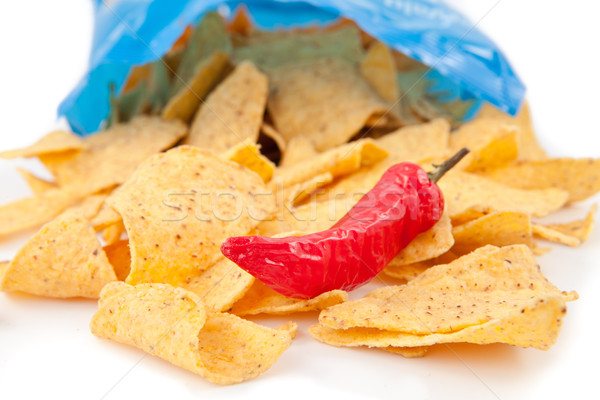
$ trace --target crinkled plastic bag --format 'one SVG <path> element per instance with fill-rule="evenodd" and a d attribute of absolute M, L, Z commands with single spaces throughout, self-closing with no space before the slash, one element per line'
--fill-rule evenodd
<path fill-rule="evenodd" d="M 105 1 L 95 0 L 96 22 L 88 71 L 59 107 L 58 114 L 65 116 L 75 132 L 85 134 L 96 131 L 109 114 L 109 88 L 111 83 L 115 85 L 117 93 L 121 90 L 132 66 L 155 61 L 168 51 L 189 24 L 194 24 L 208 11 L 217 10 L 227 18 L 239 4 L 246 4 L 258 28 L 268 29 L 315 24 L 327 24 L 341 17 L 354 20 L 363 30 L 393 48 L 433 68 L 426 78 L 434 81 L 430 88 L 449 98 L 476 99 L 486 101 L 513 115 L 519 110 L 526 89 L 503 54 L 493 42 L 475 28 L 470 21 L 440 0 L 309 0 L 305 1 L 265 0 L 224 1 L 220 0 L 127 0 Z"/>

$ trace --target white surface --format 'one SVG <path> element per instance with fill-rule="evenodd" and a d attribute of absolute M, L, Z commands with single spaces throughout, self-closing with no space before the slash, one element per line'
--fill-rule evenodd
<path fill-rule="evenodd" d="M 300 321 L 300 332 L 291 347 L 265 375 L 240 385 L 220 387 L 137 350 L 92 337 L 87 324 L 97 305 L 92 301 L 63 301 L 0 293 L 0 397 L 4 399 L 46 398 L 96 399 L 147 398 L 196 398 L 301 398 L 330 395 L 352 399 L 368 398 L 445 399 L 535 399 L 588 398 L 597 391 L 597 372 L 600 292 L 600 231 L 595 231 L 584 246 L 574 249 L 556 246 L 552 252 L 540 258 L 543 271 L 562 290 L 578 290 L 581 300 L 571 303 L 557 344 L 549 351 L 525 350 L 502 345 L 480 347 L 469 345 L 439 346 L 423 359 L 408 359 L 378 351 L 340 349 L 317 343 L 305 331 L 316 319 L 316 314 L 294 319 Z M 600 157 L 598 114 L 600 86 L 596 40 L 600 37 L 596 1 L 528 1 L 457 0 L 452 2 L 477 22 L 480 28 L 501 44 L 529 89 L 528 95 L 541 142 L 552 155 Z M 2 52 L 0 111 L 0 150 L 27 145 L 55 126 L 56 106 L 83 73 L 88 54 L 92 23 L 90 2 L 85 0 L 23 1 L 7 0 L 0 2 L 0 48 Z M 38 164 L 21 161 L 0 161 L 0 204 L 29 194 L 14 167 L 24 164 L 39 169 Z M 591 201 L 576 205 L 554 217 L 557 221 L 584 215 L 591 203 L 600 201 L 598 195 Z M 28 235 L 0 242 L 0 260 L 10 258 Z M 261 320 L 272 326 L 286 318 Z"/>

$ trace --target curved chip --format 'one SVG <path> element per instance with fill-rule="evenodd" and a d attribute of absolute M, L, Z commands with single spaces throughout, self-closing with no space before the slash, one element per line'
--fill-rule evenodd
<path fill-rule="evenodd" d="M 44 136 L 35 143 L 25 148 L 0 152 L 0 158 L 4 158 L 8 159 L 22 157 L 28 158 L 51 153 L 56 153 L 69 152 L 73 150 L 79 150 L 86 147 L 86 143 L 78 136 L 72 133 L 64 131 L 54 131 Z M 77 152 L 73 152 L 70 154 L 74 154 Z"/>
<path fill-rule="evenodd" d="M 312 299 L 296 299 L 285 296 L 276 292 L 261 282 L 256 280 L 248 292 L 239 300 L 234 304 L 230 311 L 233 314 L 242 316 L 247 315 L 267 314 L 284 315 L 299 312 L 304 312 L 324 309 L 333 305 L 341 303 L 348 300 L 348 296 L 346 292 L 341 290 L 335 290 L 324 293 Z"/>
<path fill-rule="evenodd" d="M 262 122 L 267 99 L 268 87 L 267 77 L 263 74 L 250 62 L 243 62 L 212 92 L 201 106 L 192 123 L 189 134 L 185 140 L 185 144 L 196 146 L 218 153 L 226 151 L 238 144 L 247 140 L 256 143 Z"/>
<path fill-rule="evenodd" d="M 372 328 L 418 335 L 456 332 L 471 326 L 480 325 L 493 320 L 503 319 L 515 309 L 519 310 L 532 304 L 532 300 L 563 296 L 561 292 L 547 280 L 538 268 L 537 263 L 530 249 L 522 245 L 502 247 L 488 246 L 479 249 L 448 264 L 434 266 L 404 286 L 390 286 L 375 290 L 361 299 L 344 303 L 328 308 L 321 313 L 319 320 L 321 324 L 336 329 L 346 329 L 354 327 Z"/>
<path fill-rule="evenodd" d="M 117 279 L 115 273 L 97 239 L 94 231 L 79 211 L 67 211 L 43 227 L 19 250 L 7 268 L 0 284 L 1 289 L 9 291 L 19 291 L 41 296 L 64 298 L 75 297 L 97 298 L 103 286 Z"/>
<path fill-rule="evenodd" d="M 235 162 L 242 165 L 252 171 L 257 173 L 262 178 L 265 183 L 269 182 L 275 170 L 275 164 L 260 153 L 259 148 L 256 144 L 249 140 L 239 143 L 221 155 L 222 158 Z"/>
<path fill-rule="evenodd" d="M 106 286 L 101 295 L 99 307 L 90 324 L 90 329 L 94 335 L 134 346 L 202 376 L 211 382 L 225 384 L 237 383 L 257 376 L 266 371 L 291 344 L 293 327 L 288 324 L 283 329 L 273 329 L 261 326 L 229 314 L 207 313 L 204 304 L 196 294 L 164 284 L 142 284 L 135 287 L 118 282 Z"/>
<path fill-rule="evenodd" d="M 167 152 L 156 155 L 144 161 L 128 181 L 106 201 L 122 216 L 128 235 L 132 258 L 131 271 L 127 279 L 127 283 L 158 282 L 182 285 L 215 263 L 221 257 L 220 246 L 227 237 L 247 234 L 261 221 L 267 218 L 274 208 L 274 197 L 265 187 L 260 177 L 239 164 L 224 160 L 198 148 L 190 146 L 181 146 Z"/>

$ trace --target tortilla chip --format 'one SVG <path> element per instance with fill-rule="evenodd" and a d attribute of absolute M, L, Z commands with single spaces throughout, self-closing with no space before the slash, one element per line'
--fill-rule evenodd
<path fill-rule="evenodd" d="M 424 357 L 428 351 L 430 347 L 397 347 L 389 346 L 380 348 L 380 350 L 400 355 L 406 358 L 417 358 Z"/>
<path fill-rule="evenodd" d="M 105 201 L 101 206 L 97 214 L 90 220 L 90 224 L 93 226 L 96 231 L 104 230 L 116 224 L 122 223 L 122 219 L 119 213 L 117 212 Z M 116 196 L 119 187 L 112 192 L 111 196 Z"/>
<path fill-rule="evenodd" d="M 114 271 L 100 245 L 93 230 L 80 212 L 76 211 L 67 211 L 46 225 L 27 242 L 17 253 L 7 269 L 0 284 L 1 289 L 9 291 L 19 291 L 41 296 L 64 298 L 75 297 L 97 298 L 103 286 L 116 279 Z"/>
<path fill-rule="evenodd" d="M 333 305 L 341 303 L 348 300 L 348 296 L 346 292 L 341 290 L 335 290 L 324 293 L 312 299 L 298 299 L 287 297 L 276 292 L 261 282 L 256 279 L 250 289 L 241 299 L 237 301 L 229 311 L 238 316 L 264 314 L 285 315 L 300 312 L 304 312 L 324 309 Z"/>
<path fill-rule="evenodd" d="M 279 166 L 282 168 L 293 166 L 307 160 L 315 158 L 319 153 L 315 149 L 312 143 L 307 139 L 301 136 L 293 137 L 287 144 L 286 149 Z"/>
<path fill-rule="evenodd" d="M 532 124 L 529 107 L 525 101 L 520 111 L 516 117 L 512 117 L 500 110 L 489 104 L 484 102 L 484 103 L 475 119 L 486 118 L 496 118 L 502 121 L 519 127 L 519 136 L 518 140 L 519 156 L 519 160 L 542 160 L 548 157 L 545 152 L 541 147 L 537 140 Z"/>
<path fill-rule="evenodd" d="M 468 327 L 504 318 L 507 313 L 534 304 L 540 299 L 557 297 L 565 300 L 559 290 L 546 279 L 539 269 L 531 251 L 527 246 L 515 245 L 502 248 L 486 246 L 445 265 L 434 266 L 404 286 L 391 286 L 377 289 L 361 299 L 340 304 L 323 311 L 319 319 L 321 324 L 336 329 L 345 329 L 353 327 L 374 328 L 417 335 L 456 332 Z"/>
<path fill-rule="evenodd" d="M 533 230 L 533 235 L 537 238 L 542 239 L 553 242 L 562 244 L 573 247 L 577 247 L 581 244 L 581 240 L 575 237 L 567 235 L 561 232 L 547 227 L 543 225 L 533 224 L 532 228 Z"/>
<path fill-rule="evenodd" d="M 307 181 L 318 175 L 329 173 L 335 178 L 356 171 L 363 166 L 373 165 L 386 158 L 388 153 L 369 138 L 349 143 L 320 154 L 312 159 L 308 159 L 286 168 L 281 168 L 276 171 L 273 179 L 272 184 L 281 187 L 288 187 L 295 184 Z"/>
<path fill-rule="evenodd" d="M 270 94 L 268 102 L 268 109 L 277 129 L 288 143 L 294 137 L 302 135 L 310 141 L 318 151 L 324 151 L 346 142 L 359 131 L 372 114 L 384 114 L 388 108 L 377 96 L 362 78 L 354 65 L 330 58 L 317 60 L 308 64 L 295 64 L 279 68 L 270 73 Z"/>
<path fill-rule="evenodd" d="M 287 147 L 285 140 L 281 135 L 272 125 L 268 123 L 263 121 L 263 122 L 260 128 L 260 133 L 263 134 L 274 141 L 282 155 L 285 154 Z"/>
<path fill-rule="evenodd" d="M 508 186 L 523 189 L 535 189 L 558 188 L 569 191 L 569 202 L 581 201 L 588 198 L 600 191 L 600 159 L 579 159 L 561 158 L 535 161 L 523 161 L 486 173 L 486 177 Z"/>
<path fill-rule="evenodd" d="M 404 127 L 396 131 L 379 138 L 375 141 L 380 147 L 385 149 L 396 162 L 418 162 L 435 157 L 444 157 L 450 153 L 449 147 L 450 127 L 447 121 L 442 119 L 436 119 L 426 123 Z"/>
<path fill-rule="evenodd" d="M 518 141 L 517 136 L 519 127 L 508 124 L 497 118 L 480 118 L 466 123 L 450 135 L 450 145 L 451 153 L 455 153 L 462 148 L 467 147 L 471 152 L 459 163 L 460 167 L 470 172 L 496 168 L 503 166 L 517 159 L 518 155 Z"/>
<path fill-rule="evenodd" d="M 244 296 L 253 284 L 255 278 L 228 259 L 222 259 L 199 276 L 192 278 L 189 283 L 184 284 L 184 288 L 198 295 L 204 303 L 208 310 L 218 312 L 228 310 L 238 300 Z"/>
<path fill-rule="evenodd" d="M 421 335 L 412 335 L 407 333 L 367 328 L 333 329 L 319 324 L 309 327 L 309 332 L 315 339 L 331 345 L 348 347 L 363 346 L 386 348 L 390 346 L 399 347 L 414 347 L 418 348 L 443 343 L 455 343 L 462 342 L 480 344 L 505 343 L 526 348 L 530 347 L 542 350 L 547 350 L 555 343 L 566 311 L 565 301 L 574 300 L 575 296 L 570 297 L 560 294 L 553 294 L 536 297 L 522 302 L 520 306 L 507 311 L 504 316 L 484 323 L 470 326 L 458 331 L 446 333 L 436 333 Z"/>
<path fill-rule="evenodd" d="M 500 212 L 493 212 L 459 226 L 453 227 L 452 232 L 455 242 L 452 248 L 452 252 L 459 255 L 465 254 L 475 250 L 488 244 L 498 246 L 506 246 L 516 244 L 524 244 L 532 248 L 533 243 L 531 217 L 527 214 L 517 212 L 504 211 Z"/>
<path fill-rule="evenodd" d="M 191 126 L 189 134 L 185 140 L 185 144 L 196 146 L 218 153 L 226 151 L 238 144 L 247 140 L 255 143 L 257 142 L 267 100 L 268 84 L 266 76 L 259 71 L 249 62 L 244 62 L 239 65 L 208 97 L 197 113 Z"/>
<path fill-rule="evenodd" d="M 109 226 L 105 229 L 103 231 L 101 236 L 103 241 L 108 245 L 112 244 L 120 240 L 122 235 L 125 231 L 125 227 L 121 219 L 120 221 L 114 224 Z"/>
<path fill-rule="evenodd" d="M 112 266 L 119 281 L 124 281 L 128 275 L 130 271 L 131 258 L 128 240 L 120 240 L 103 247 L 104 252 L 105 252 L 109 262 Z"/>
<path fill-rule="evenodd" d="M 559 224 L 552 224 L 546 225 L 546 227 L 553 230 L 561 233 L 568 236 L 577 238 L 582 243 L 588 238 L 593 228 L 594 224 L 594 220 L 595 214 L 597 210 L 597 206 L 595 203 L 591 208 L 587 215 L 585 219 Z"/>
<path fill-rule="evenodd" d="M 72 194 L 60 189 L 50 189 L 38 196 L 25 198 L 0 206 L 0 237 L 30 228 L 40 226 L 55 217 L 78 200 L 72 196 Z"/>
<path fill-rule="evenodd" d="M 286 202 L 293 205 L 297 205 L 299 204 L 309 197 L 319 189 L 325 186 L 333 181 L 333 175 L 329 172 L 325 172 L 325 173 L 317 175 L 309 180 L 297 184 L 292 186 L 287 190 L 283 189 L 286 193 Z"/>
<path fill-rule="evenodd" d="M 459 257 L 450 251 L 449 251 L 435 258 L 404 265 L 391 263 L 386 266 L 382 272 L 387 276 L 408 282 L 416 278 L 426 270 L 436 265 L 445 264 L 450 263 Z"/>
<path fill-rule="evenodd" d="M 526 190 L 509 187 L 477 175 L 460 171 L 450 171 L 439 181 L 438 185 L 442 190 L 450 216 L 461 213 L 470 208 L 481 206 L 486 206 L 498 211 L 512 211 L 525 213 L 538 217 L 543 217 L 559 209 L 568 201 L 569 193 L 560 189 L 551 188 L 540 190 Z"/>
<path fill-rule="evenodd" d="M 261 69 L 270 72 L 278 68 L 289 64 L 293 65 L 304 64 L 331 57 L 353 65 L 358 65 L 362 57 L 363 53 L 358 31 L 355 27 L 350 26 L 334 31 L 299 34 L 279 31 L 275 32 L 256 32 L 245 40 L 244 46 L 236 48 L 233 57 L 236 64 L 248 60 Z"/>
<path fill-rule="evenodd" d="M 89 196 L 84 199 L 79 203 L 70 207 L 69 210 L 74 210 L 82 214 L 80 215 L 87 220 L 91 220 L 98 212 L 107 197 L 107 194 L 97 194 Z"/>
<path fill-rule="evenodd" d="M 86 195 L 121 183 L 127 180 L 139 163 L 148 157 L 170 147 L 186 134 L 186 126 L 178 121 L 164 121 L 157 117 L 140 116 L 127 123 L 117 125 L 107 130 L 98 132 L 85 138 L 87 149 L 74 153 L 63 153 L 41 156 L 40 159 L 51 172 L 60 186 L 79 194 Z"/>
<path fill-rule="evenodd" d="M 227 28 L 230 33 L 246 36 L 250 34 L 254 30 L 252 21 L 247 8 L 243 3 L 237 6 L 233 19 L 228 23 Z"/>
<path fill-rule="evenodd" d="M 444 213 L 438 222 L 430 229 L 420 234 L 403 249 L 388 265 L 391 266 L 404 265 L 435 258 L 450 250 L 454 243 L 454 239 L 452 233 L 452 226 L 448 214 Z"/>
<path fill-rule="evenodd" d="M 216 52 L 199 64 L 190 80 L 184 85 L 171 97 L 163 109 L 161 114 L 164 119 L 169 120 L 177 119 L 187 123 L 190 122 L 201 104 L 203 98 L 223 79 L 227 69 L 228 57 L 226 53 Z M 175 81 L 176 83 L 181 79 L 176 77 Z"/>
<path fill-rule="evenodd" d="M 292 340 L 289 325 L 282 329 L 272 329 L 258 325 L 229 314 L 207 314 L 204 305 L 197 295 L 183 289 L 161 284 L 143 284 L 135 287 L 119 282 L 107 286 L 102 293 L 98 309 L 90 324 L 90 329 L 94 335 L 134 346 L 202 376 L 211 382 L 221 384 L 237 383 L 257 376 L 265 372 L 290 345 Z"/>
<path fill-rule="evenodd" d="M 78 136 L 72 133 L 64 131 L 55 131 L 46 135 L 32 145 L 25 148 L 0 152 L 0 158 L 11 159 L 21 157 L 27 158 L 52 153 L 60 153 L 69 152 L 76 153 L 76 150 L 80 150 L 86 147 L 86 143 Z"/>
<path fill-rule="evenodd" d="M 225 159 L 235 162 L 258 174 L 262 179 L 265 184 L 270 181 L 276 168 L 275 164 L 261 154 L 257 145 L 248 140 L 246 140 L 236 145 L 221 155 Z"/>
<path fill-rule="evenodd" d="M 238 164 L 221 159 L 196 147 L 180 146 L 165 153 L 157 154 L 142 163 L 128 182 L 122 185 L 107 201 L 123 218 L 129 240 L 132 257 L 131 272 L 127 279 L 127 283 L 157 282 L 181 285 L 215 263 L 221 257 L 220 246 L 227 237 L 246 234 L 260 222 L 268 217 L 274 208 L 273 195 L 267 190 L 259 176 Z"/>
<path fill-rule="evenodd" d="M 25 170 L 21 168 L 17 168 L 18 172 L 26 182 L 28 186 L 31 190 L 34 195 L 38 196 L 50 189 L 56 189 L 58 186 L 53 182 L 47 181 L 36 176 Z"/>
<path fill-rule="evenodd" d="M 399 89 L 396 77 L 396 70 L 393 56 L 389 48 L 381 42 L 376 41 L 370 45 L 367 52 L 360 65 L 360 71 L 363 77 L 371 86 L 381 98 L 393 105 L 399 98 Z"/>
<path fill-rule="evenodd" d="M 458 226 L 477 219 L 494 212 L 494 210 L 489 207 L 479 206 L 474 206 L 474 207 L 466 209 L 456 214 L 451 217 L 451 222 L 454 227 Z"/>

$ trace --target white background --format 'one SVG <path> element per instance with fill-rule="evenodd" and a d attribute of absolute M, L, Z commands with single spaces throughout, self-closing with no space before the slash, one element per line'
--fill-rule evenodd
<path fill-rule="evenodd" d="M 228 387 L 215 386 L 194 375 L 131 348 L 98 339 L 90 335 L 87 324 L 97 305 L 92 301 L 61 301 L 0 293 L 0 397 L 4 399 L 33 398 L 89 399 L 152 398 L 186 399 L 191 398 L 301 398 L 331 395 L 347 398 L 468 399 L 535 399 L 588 398 L 597 392 L 600 324 L 597 311 L 600 304 L 600 231 L 595 231 L 585 245 L 576 249 L 557 246 L 539 260 L 545 273 L 561 290 L 578 290 L 581 300 L 571 303 L 557 344 L 549 351 L 525 350 L 503 345 L 482 346 L 466 345 L 439 346 L 423 359 L 408 359 L 374 350 L 340 349 L 317 343 L 308 336 L 305 328 L 316 321 L 316 314 L 292 318 L 300 323 L 299 334 L 292 346 L 266 374 L 250 382 Z M 530 105 L 542 144 L 552 156 L 600 157 L 600 99 L 598 44 L 600 38 L 599 7 L 592 1 L 455 0 L 451 2 L 464 12 L 501 46 L 528 87 Z M 84 0 L 23 1 L 3 0 L 0 6 L 0 150 L 27 145 L 56 126 L 55 109 L 85 70 L 92 32 L 92 2 Z M 16 166 L 26 165 L 41 173 L 40 166 L 32 162 L 0 160 L 0 204 L 28 195 L 28 190 L 15 171 Z M 9 258 L 32 232 L 0 241 L 0 260 Z M 598 196 L 552 217 L 556 221 L 583 216 L 589 205 L 600 200 Z M 268 318 L 260 321 L 272 326 L 286 319 Z"/>

